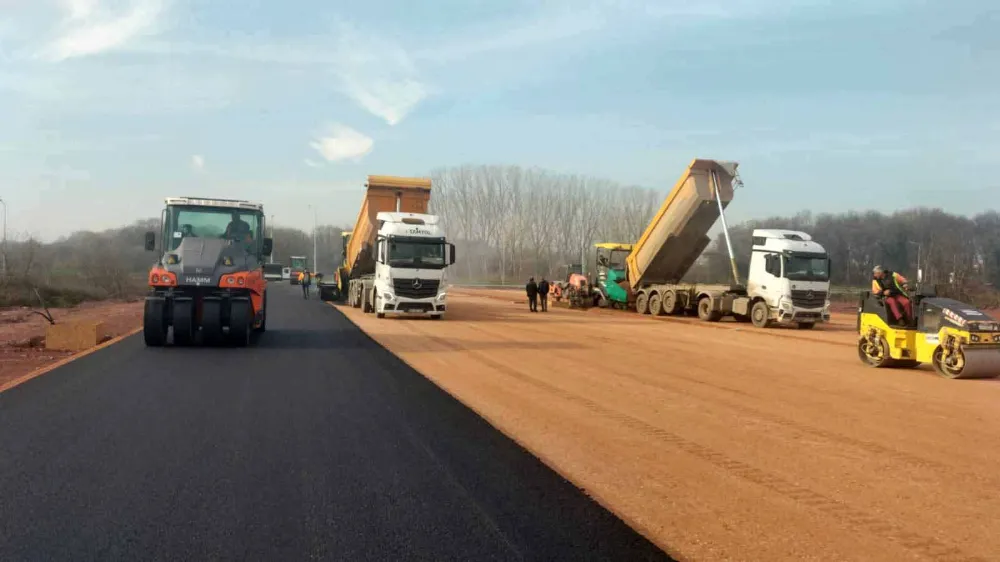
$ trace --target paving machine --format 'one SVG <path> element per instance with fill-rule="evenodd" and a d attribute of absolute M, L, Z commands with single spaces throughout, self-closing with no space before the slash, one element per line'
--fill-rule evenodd
<path fill-rule="evenodd" d="M 145 245 L 146 251 L 158 251 L 160 257 L 151 269 L 148 278 L 150 292 L 146 298 L 143 323 L 144 340 L 147 346 L 164 346 L 172 329 L 174 345 L 192 345 L 200 332 L 204 343 L 231 343 L 238 346 L 248 346 L 253 332 L 264 332 L 266 328 L 267 284 L 263 269 L 265 259 L 272 252 L 272 239 L 265 237 L 265 215 L 261 204 L 240 200 L 169 197 L 162 213 L 159 246 L 155 232 L 146 232 Z"/>
<path fill-rule="evenodd" d="M 1000 376 L 1000 322 L 972 306 L 949 298 L 938 298 L 932 290 L 925 290 L 912 297 L 913 317 L 901 323 L 893 320 L 882 296 L 866 291 L 860 295 L 857 321 L 859 358 L 867 365 L 878 368 L 913 368 L 922 363 L 931 363 L 940 376 L 951 379 L 972 379 L 995 378 Z"/>

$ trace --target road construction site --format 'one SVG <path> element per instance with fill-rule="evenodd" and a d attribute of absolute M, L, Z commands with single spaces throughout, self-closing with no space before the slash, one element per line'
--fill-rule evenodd
<path fill-rule="evenodd" d="M 937 376 L 928 365 L 913 369 L 871 369 L 858 360 L 856 314 L 834 313 L 830 322 L 809 331 L 777 328 L 766 330 L 730 321 L 707 323 L 695 318 L 641 316 L 611 309 L 572 310 L 551 305 L 547 313 L 530 313 L 522 291 L 450 288 L 448 322 L 379 319 L 350 306 L 335 306 L 371 337 L 491 423 L 675 557 L 696 560 L 991 560 L 1000 552 L 1000 523 L 987 514 L 999 513 L 1000 426 L 1000 380 L 953 381 Z"/>

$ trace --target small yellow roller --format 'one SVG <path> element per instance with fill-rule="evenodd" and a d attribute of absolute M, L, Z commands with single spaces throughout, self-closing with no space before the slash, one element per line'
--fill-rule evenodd
<path fill-rule="evenodd" d="M 914 317 L 903 325 L 893 322 L 881 297 L 868 292 L 861 293 L 858 309 L 857 328 L 859 333 L 858 354 L 862 362 L 875 368 L 913 368 L 922 363 L 931 363 L 941 376 L 952 379 L 972 379 L 995 378 L 1000 376 L 1000 322 L 975 307 L 947 298 L 939 298 L 928 290 L 913 296 Z"/>

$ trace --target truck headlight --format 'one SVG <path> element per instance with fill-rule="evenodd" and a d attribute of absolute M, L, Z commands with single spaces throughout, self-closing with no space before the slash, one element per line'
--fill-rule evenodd
<path fill-rule="evenodd" d="M 382 296 L 383 300 L 387 301 L 391 301 L 394 300 L 394 295 L 390 292 L 383 292 L 381 296 Z"/>
<path fill-rule="evenodd" d="M 437 295 L 437 299 L 438 301 L 442 301 L 446 299 L 447 293 L 448 292 L 442 292 Z"/>
<path fill-rule="evenodd" d="M 831 302 L 828 298 L 824 303 L 824 307 L 825 309 L 829 309 L 831 305 Z"/>
<path fill-rule="evenodd" d="M 785 297 L 781 297 L 779 300 L 779 308 L 786 311 L 790 311 L 793 310 L 792 302 Z"/>

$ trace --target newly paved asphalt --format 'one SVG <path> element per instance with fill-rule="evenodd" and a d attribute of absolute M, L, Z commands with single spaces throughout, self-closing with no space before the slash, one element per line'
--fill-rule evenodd
<path fill-rule="evenodd" d="M 138 335 L 0 394 L 0 560 L 276 560 L 435 560 L 668 560 L 666 555 L 492 427 L 365 336 L 336 310 L 315 300 L 303 301 L 297 287 L 271 284 L 268 329 L 254 349 L 146 348 Z"/>

